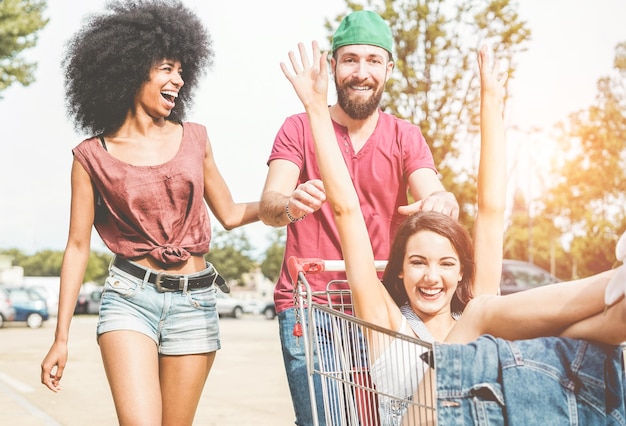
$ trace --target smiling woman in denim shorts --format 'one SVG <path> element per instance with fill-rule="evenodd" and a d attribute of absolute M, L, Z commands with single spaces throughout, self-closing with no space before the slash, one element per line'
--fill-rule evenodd
<path fill-rule="evenodd" d="M 92 15 L 70 40 L 63 63 L 68 110 L 78 130 L 91 135 L 73 149 L 71 214 L 69 235 L 62 266 L 59 311 L 54 343 L 42 363 L 41 382 L 57 393 L 67 360 L 70 322 L 89 257 L 92 226 L 115 256 L 105 284 L 97 331 L 98 341 L 120 424 L 191 425 L 202 390 L 220 344 L 215 298 L 216 286 L 229 290 L 213 266 L 205 261 L 211 235 L 207 205 L 226 230 L 258 220 L 258 203 L 235 203 L 215 163 L 205 126 L 183 121 L 204 68 L 212 63 L 211 37 L 198 18 L 178 0 L 128 1 L 111 2 L 103 13 Z"/>

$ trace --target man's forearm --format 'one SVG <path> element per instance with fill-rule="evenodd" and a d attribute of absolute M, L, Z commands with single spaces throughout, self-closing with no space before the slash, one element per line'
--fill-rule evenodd
<path fill-rule="evenodd" d="M 260 206 L 259 216 L 262 222 L 267 225 L 277 227 L 288 225 L 292 221 L 286 216 L 285 207 L 289 200 L 288 196 L 274 191 L 270 191 L 263 194 L 261 199 Z"/>

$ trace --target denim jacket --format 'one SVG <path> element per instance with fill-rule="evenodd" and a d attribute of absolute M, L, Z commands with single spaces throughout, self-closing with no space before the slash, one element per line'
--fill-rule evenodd
<path fill-rule="evenodd" d="M 434 349 L 437 379 L 437 413 L 439 425 L 452 425 L 569 426 L 626 425 L 625 378 L 622 351 L 619 347 L 595 344 L 587 341 L 552 337 L 515 341 L 507 341 L 486 335 L 481 337 L 471 344 L 437 344 Z"/>

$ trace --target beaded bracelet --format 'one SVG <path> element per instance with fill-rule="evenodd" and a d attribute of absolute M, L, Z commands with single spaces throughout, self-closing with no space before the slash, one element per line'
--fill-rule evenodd
<path fill-rule="evenodd" d="M 296 218 L 291 215 L 289 211 L 289 204 L 288 202 L 285 206 L 285 211 L 286 215 L 290 221 L 292 223 L 297 222 L 303 220 L 306 216 L 306 214 L 299 218 Z"/>

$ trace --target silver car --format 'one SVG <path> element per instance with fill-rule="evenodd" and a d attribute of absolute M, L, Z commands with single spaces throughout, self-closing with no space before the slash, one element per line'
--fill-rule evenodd
<path fill-rule="evenodd" d="M 501 294 L 504 295 L 518 292 L 541 286 L 559 282 L 560 280 L 545 270 L 532 263 L 519 260 L 504 259 L 502 266 L 502 276 L 500 286 Z"/>
<path fill-rule="evenodd" d="M 222 316 L 231 317 L 237 319 L 241 318 L 243 314 L 251 311 L 248 307 L 249 303 L 247 301 L 225 294 L 219 290 L 216 294 L 216 308 L 219 315 Z"/>

